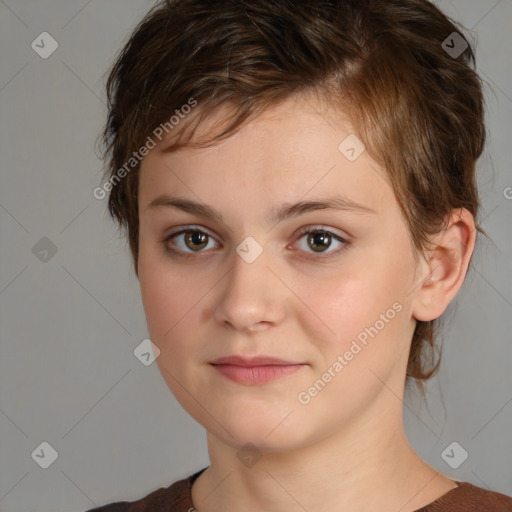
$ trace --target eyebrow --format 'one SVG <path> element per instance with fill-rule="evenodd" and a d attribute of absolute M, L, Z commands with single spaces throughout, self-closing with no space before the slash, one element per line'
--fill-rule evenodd
<path fill-rule="evenodd" d="M 359 213 L 376 214 L 377 212 L 370 208 L 343 197 L 331 197 L 329 198 L 322 198 L 310 201 L 301 201 L 291 204 L 287 203 L 276 209 L 272 209 L 265 219 L 269 223 L 275 223 L 280 222 L 288 218 L 305 214 L 313 211 L 326 209 L 344 211 L 349 211 Z M 193 214 L 214 219 L 225 224 L 222 214 L 206 204 L 202 204 L 191 200 L 177 197 L 174 197 L 164 194 L 155 198 L 148 204 L 146 208 L 153 209 L 164 207 L 175 208 Z"/>

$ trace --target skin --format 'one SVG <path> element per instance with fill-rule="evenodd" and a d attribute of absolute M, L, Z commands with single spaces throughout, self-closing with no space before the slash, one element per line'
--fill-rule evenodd
<path fill-rule="evenodd" d="M 183 408 L 207 430 L 210 466 L 192 486 L 192 499 L 198 512 L 335 510 L 404 512 L 417 510 L 457 485 L 421 460 L 408 444 L 402 422 L 404 385 L 407 361 L 416 320 L 430 320 L 441 316 L 462 285 L 476 241 L 473 217 L 465 210 L 454 211 L 445 230 L 432 238 L 433 249 L 416 261 L 406 225 L 385 174 L 366 150 L 352 163 L 337 148 L 353 130 L 342 112 L 329 110 L 319 97 L 294 96 L 269 109 L 226 140 L 210 148 L 162 152 L 158 146 L 142 161 L 138 196 L 140 227 L 138 272 L 143 303 L 151 340 L 161 350 L 156 362 L 166 383 Z M 208 363 L 215 358 L 235 354 L 249 357 L 263 354 L 304 363 L 299 371 L 268 383 L 252 386 L 231 382 Z M 373 325 L 397 302 L 403 307 L 366 345 L 306 404 L 298 402 L 298 394 L 309 389 L 366 328 Z M 376 211 L 372 213 L 352 211 L 318 210 L 270 224 L 265 218 L 270 209 L 284 204 L 342 195 Z M 162 193 L 208 204 L 222 214 L 223 222 L 168 207 L 149 207 L 149 203 Z M 350 242 L 320 242 L 320 250 L 297 230 L 307 226 L 326 229 Z M 249 264 L 235 250 L 248 235 L 255 239 L 264 252 Z M 186 243 L 184 233 L 165 243 L 164 237 L 180 227 L 205 231 L 211 237 Z M 236 456 L 247 443 L 252 443 L 252 454 L 261 457 L 249 467 Z M 203 125 L 205 133 L 228 112 L 221 109 Z M 166 246 L 193 256 L 187 259 L 167 251 Z"/>

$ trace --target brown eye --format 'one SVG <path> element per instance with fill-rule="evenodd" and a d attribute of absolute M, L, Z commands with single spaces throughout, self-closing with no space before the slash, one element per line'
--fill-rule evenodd
<path fill-rule="evenodd" d="M 314 232 L 310 232 L 307 238 L 308 245 L 316 252 L 321 252 L 325 249 L 328 249 L 331 244 L 332 237 L 326 232 L 316 231 Z"/>
<path fill-rule="evenodd" d="M 213 237 L 202 230 L 189 228 L 170 234 L 162 241 L 168 251 L 185 256 L 193 256 L 207 251 L 203 250 L 208 247 L 209 243 L 214 241 Z"/>
<path fill-rule="evenodd" d="M 298 242 L 301 242 L 304 238 L 306 243 L 299 243 L 299 248 L 303 251 L 310 254 L 312 252 L 318 254 L 318 258 L 325 258 L 337 255 L 339 253 L 345 249 L 350 243 L 339 235 L 323 228 L 323 226 L 316 227 L 307 227 L 300 230 Z M 341 247 L 328 251 L 333 242 L 337 243 Z"/>
<path fill-rule="evenodd" d="M 187 247 L 194 250 L 197 249 L 199 250 L 204 248 L 207 244 L 208 238 L 208 234 L 198 231 L 186 231 L 185 242 Z"/>

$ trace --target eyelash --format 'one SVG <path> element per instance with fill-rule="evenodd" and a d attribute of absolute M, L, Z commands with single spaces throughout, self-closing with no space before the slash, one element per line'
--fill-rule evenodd
<path fill-rule="evenodd" d="M 328 230 L 323 226 L 307 226 L 299 230 L 297 241 L 301 239 L 305 235 L 318 232 L 327 234 L 335 240 L 344 244 L 338 249 L 333 251 L 322 253 L 309 253 L 313 255 L 313 259 L 323 259 L 332 257 L 337 255 L 343 251 L 352 243 L 343 238 L 339 235 L 333 232 Z M 207 232 L 195 226 L 187 226 L 186 229 L 171 233 L 162 240 L 161 241 L 164 245 L 166 250 L 181 257 L 186 258 L 194 257 L 206 251 L 198 251 L 194 252 L 188 251 L 184 252 L 180 250 L 172 249 L 168 246 L 168 242 L 180 235 L 191 232 L 199 232 L 213 239 L 214 237 Z"/>

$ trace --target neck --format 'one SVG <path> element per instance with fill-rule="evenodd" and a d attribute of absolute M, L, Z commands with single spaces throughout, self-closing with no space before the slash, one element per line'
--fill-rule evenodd
<path fill-rule="evenodd" d="M 421 460 L 409 445 L 403 428 L 401 402 L 394 397 L 395 404 L 391 405 L 389 398 L 381 409 L 368 411 L 365 417 L 348 425 L 344 430 L 286 452 L 266 451 L 253 463 L 243 464 L 238 457 L 239 449 L 230 446 L 211 434 L 207 435 L 211 466 L 199 476 L 192 489 L 192 499 L 198 512 L 232 512 L 242 510 L 253 512 L 264 510 L 314 510 L 318 512 L 339 510 L 412 512 L 429 503 L 455 486 L 455 485 Z"/>

